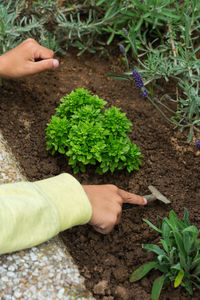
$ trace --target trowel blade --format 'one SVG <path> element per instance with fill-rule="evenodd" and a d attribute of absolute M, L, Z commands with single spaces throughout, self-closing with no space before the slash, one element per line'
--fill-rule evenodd
<path fill-rule="evenodd" d="M 168 204 L 172 202 L 169 200 L 157 190 L 154 186 L 151 185 L 149 186 L 148 187 L 151 192 L 151 193 L 155 195 L 157 199 L 165 203 L 166 204 Z"/>

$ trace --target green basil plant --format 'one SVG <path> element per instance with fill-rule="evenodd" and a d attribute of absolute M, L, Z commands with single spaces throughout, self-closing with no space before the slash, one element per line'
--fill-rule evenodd
<path fill-rule="evenodd" d="M 112 106 L 106 110 L 104 106 L 107 102 L 101 99 L 96 95 L 89 94 L 89 91 L 83 88 L 79 88 L 62 98 L 60 106 L 56 110 L 56 114 L 51 119 L 46 129 L 47 146 L 47 150 L 51 150 L 53 155 L 57 152 L 64 155 L 73 169 L 74 173 L 82 172 L 86 172 L 86 165 L 97 165 L 96 172 L 102 174 L 108 171 L 114 172 L 116 170 L 121 170 L 125 168 L 130 172 L 134 170 L 138 170 L 141 163 L 140 159 L 142 156 L 139 149 L 130 139 L 127 134 L 131 129 L 132 124 L 127 118 L 125 113 L 120 112 L 120 108 Z"/>

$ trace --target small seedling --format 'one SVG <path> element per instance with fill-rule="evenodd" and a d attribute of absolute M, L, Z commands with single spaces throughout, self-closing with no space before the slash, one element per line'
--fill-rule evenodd
<path fill-rule="evenodd" d="M 195 226 L 190 224 L 189 222 L 187 209 L 185 209 L 184 217 L 182 221 L 178 218 L 173 210 L 169 212 L 169 218 L 164 218 L 162 222 L 161 228 L 158 228 L 148 221 L 144 219 L 146 223 L 161 234 L 161 238 L 159 243 L 161 247 L 154 244 L 143 244 L 143 248 L 147 249 L 150 252 L 154 252 L 157 256 L 154 260 L 148 263 L 144 264 L 134 271 L 130 277 L 130 282 L 134 282 L 139 280 L 145 276 L 149 272 L 153 269 L 158 270 L 164 274 L 156 279 L 155 278 L 152 289 L 152 300 L 158 300 L 164 284 L 168 282 L 173 282 L 175 288 L 181 286 L 185 288 L 187 292 L 191 295 L 193 294 L 193 286 L 200 290 L 200 247 L 199 230 Z"/>

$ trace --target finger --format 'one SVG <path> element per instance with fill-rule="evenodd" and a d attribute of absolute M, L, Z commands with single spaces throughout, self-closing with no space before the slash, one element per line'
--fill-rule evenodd
<path fill-rule="evenodd" d="M 30 71 L 29 73 L 30 75 L 33 74 L 47 70 L 49 70 L 57 68 L 59 65 L 59 61 L 55 59 L 46 59 L 41 61 L 35 62 L 30 62 Z"/>
<path fill-rule="evenodd" d="M 28 51 L 26 52 L 30 53 L 30 50 L 33 55 L 33 59 L 48 59 L 53 58 L 54 54 L 54 52 L 52 50 L 40 45 L 38 42 L 31 38 L 29 38 L 24 41 L 24 42 L 19 45 L 20 47 L 24 47 L 25 46 Z"/>
<path fill-rule="evenodd" d="M 121 217 L 122 213 L 119 213 L 117 217 L 116 225 L 120 223 L 121 219 Z"/>
<path fill-rule="evenodd" d="M 37 55 L 40 56 L 35 58 L 48 59 L 53 58 L 54 54 L 55 53 L 51 50 L 42 46 L 39 46 L 37 51 Z"/>
<path fill-rule="evenodd" d="M 147 204 L 147 200 L 141 196 L 131 193 L 125 191 L 121 189 L 118 189 L 118 193 L 122 198 L 123 199 L 123 203 L 128 203 L 140 205 L 145 205 Z"/>
<path fill-rule="evenodd" d="M 98 232 L 102 234 L 107 234 L 111 232 L 114 226 L 110 227 L 103 228 L 98 226 L 95 226 L 94 224 L 93 228 Z"/>

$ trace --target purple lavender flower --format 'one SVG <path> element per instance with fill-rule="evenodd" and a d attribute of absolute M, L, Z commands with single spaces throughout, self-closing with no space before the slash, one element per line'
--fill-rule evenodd
<path fill-rule="evenodd" d="M 128 37 L 128 32 L 126 28 L 123 28 L 122 30 L 126 37 L 127 35 Z"/>
<path fill-rule="evenodd" d="M 142 78 L 137 70 L 133 70 L 132 73 L 134 79 L 135 85 L 137 89 L 141 89 L 144 85 Z"/>
<path fill-rule="evenodd" d="M 124 46 L 121 44 L 119 46 L 120 50 L 123 55 L 126 55 L 126 51 Z"/>
<path fill-rule="evenodd" d="M 145 88 L 142 92 L 142 96 L 145 97 L 147 97 L 149 93 L 150 92 L 146 89 Z"/>
<path fill-rule="evenodd" d="M 200 141 L 197 141 L 196 144 L 197 147 L 200 152 Z"/>
<path fill-rule="evenodd" d="M 156 97 L 153 98 L 154 101 L 158 101 L 158 98 Z"/>
<path fill-rule="evenodd" d="M 185 118 L 183 121 L 184 124 L 187 124 L 188 122 Z"/>

